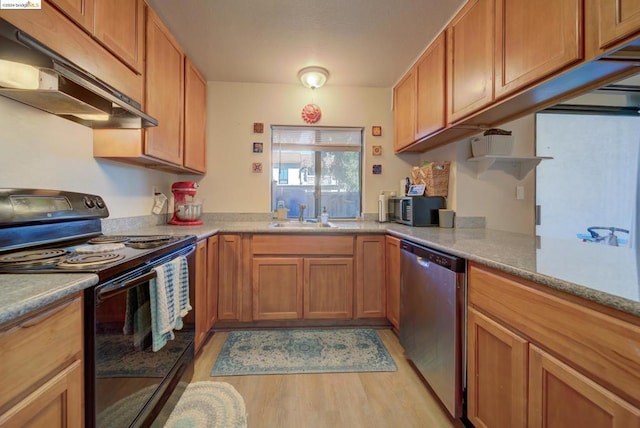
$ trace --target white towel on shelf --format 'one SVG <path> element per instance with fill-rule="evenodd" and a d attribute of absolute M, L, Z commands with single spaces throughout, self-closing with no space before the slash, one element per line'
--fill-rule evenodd
<path fill-rule="evenodd" d="M 155 352 L 161 349 L 168 341 L 175 338 L 173 331 L 182 329 L 183 325 L 182 319 L 191 309 L 189 298 L 189 280 L 188 263 L 186 257 L 182 256 L 155 268 L 156 278 L 150 281 L 150 292 L 153 350 Z"/>

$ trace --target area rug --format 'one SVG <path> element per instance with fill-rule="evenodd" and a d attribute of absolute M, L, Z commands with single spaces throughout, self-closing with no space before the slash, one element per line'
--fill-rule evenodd
<path fill-rule="evenodd" d="M 234 331 L 229 334 L 211 372 L 211 376 L 221 376 L 273 374 L 348 372 L 373 372 L 396 371 L 397 367 L 375 331 L 371 329 L 304 329 L 293 330 Z"/>
<path fill-rule="evenodd" d="M 185 428 L 189 427 L 200 428 L 242 428 L 247 426 L 246 408 L 243 399 L 231 384 L 221 382 L 204 381 L 189 384 L 171 414 L 164 428 Z"/>

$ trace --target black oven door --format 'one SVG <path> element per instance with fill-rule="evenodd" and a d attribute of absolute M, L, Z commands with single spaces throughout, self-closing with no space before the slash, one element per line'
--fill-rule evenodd
<path fill-rule="evenodd" d="M 194 245 L 127 273 L 87 291 L 85 302 L 85 326 L 86 426 L 147 426 L 160 415 L 167 416 L 170 411 L 167 407 L 177 401 L 174 394 L 181 394 L 193 371 L 192 363 L 194 350 L 193 343 L 195 327 L 194 272 Z M 169 341 L 158 351 L 152 352 L 150 292 L 150 282 L 155 276 L 154 267 L 170 261 L 181 255 L 186 256 L 189 268 L 190 298 L 192 309 L 183 321 L 183 329 L 174 330 L 175 338 Z"/>

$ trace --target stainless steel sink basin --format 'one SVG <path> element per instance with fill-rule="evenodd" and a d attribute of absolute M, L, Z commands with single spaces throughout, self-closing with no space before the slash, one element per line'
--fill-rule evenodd
<path fill-rule="evenodd" d="M 275 221 L 270 223 L 269 227 L 274 228 L 299 229 L 329 228 L 337 228 L 337 226 L 329 222 L 328 223 L 312 222 L 286 221 Z"/>

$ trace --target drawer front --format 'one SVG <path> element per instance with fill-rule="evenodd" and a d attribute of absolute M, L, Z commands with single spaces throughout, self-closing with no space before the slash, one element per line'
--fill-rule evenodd
<path fill-rule="evenodd" d="M 278 254 L 301 255 L 333 255 L 337 256 L 348 255 L 353 255 L 354 251 L 354 235 L 334 236 L 302 235 L 258 235 L 253 235 L 252 244 L 252 251 L 253 255 L 264 254 L 276 255 Z"/>
<path fill-rule="evenodd" d="M 0 380 L 0 414 L 16 401 L 37 388 L 74 360 L 81 359 L 83 336 L 82 298 L 78 297 L 37 314 L 16 325 L 0 331 Z"/>
<path fill-rule="evenodd" d="M 472 264 L 469 269 L 468 288 L 469 304 L 489 314 L 520 333 L 536 344 L 549 351 L 609 389 L 617 393 L 635 405 L 640 407 L 640 326 L 581 305 L 577 299 L 566 300 L 528 285 L 526 281 L 509 275 Z"/>

